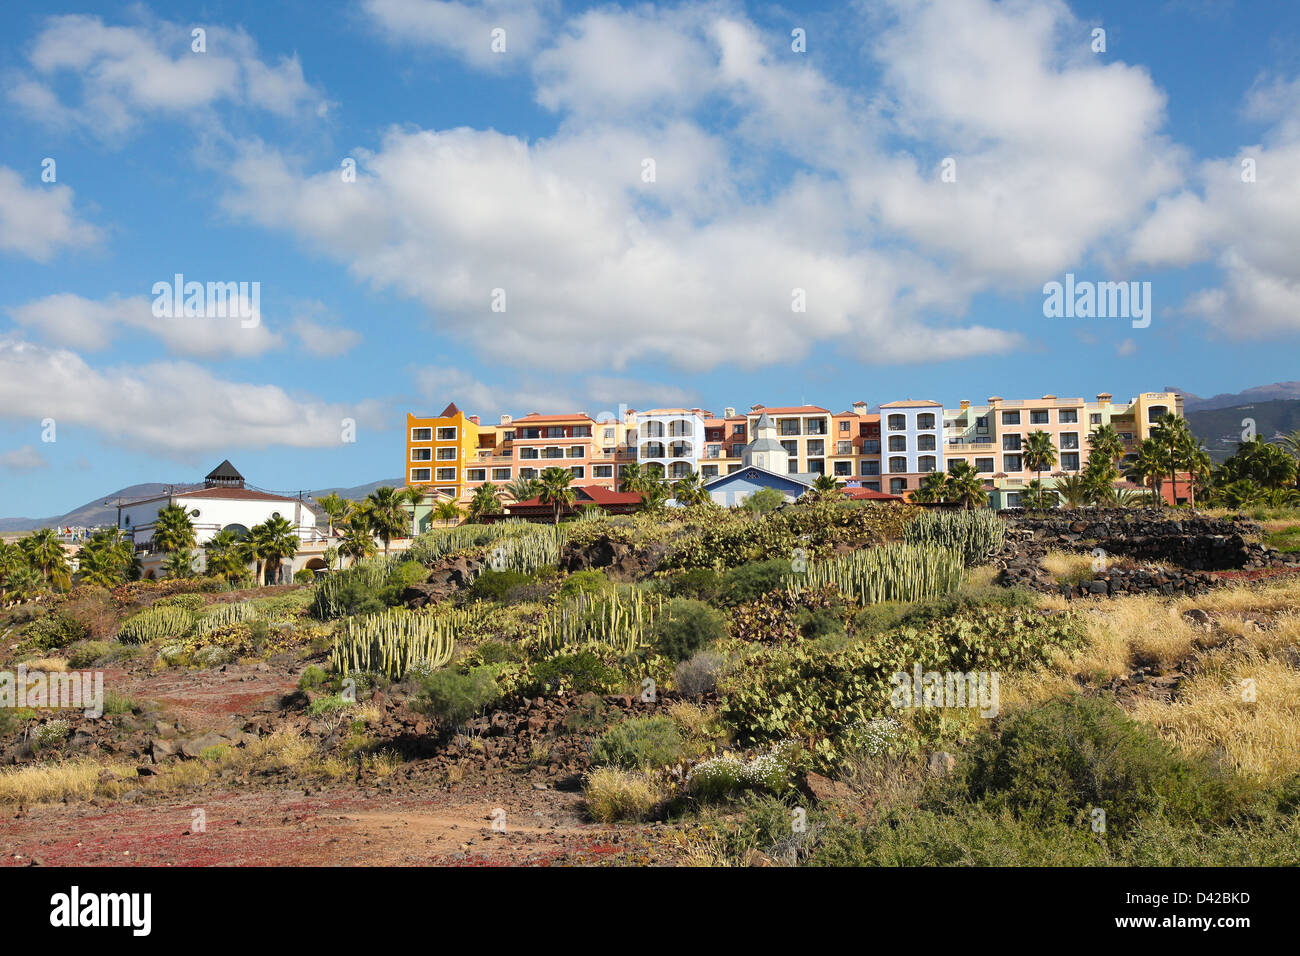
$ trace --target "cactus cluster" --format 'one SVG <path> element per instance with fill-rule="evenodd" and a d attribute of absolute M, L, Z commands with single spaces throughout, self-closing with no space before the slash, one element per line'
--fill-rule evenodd
<path fill-rule="evenodd" d="M 487 547 L 487 555 L 490 567 L 497 571 L 511 570 L 531 574 L 544 566 L 559 564 L 562 535 L 555 526 L 529 524 L 526 530 L 507 536 L 503 536 Z"/>
<path fill-rule="evenodd" d="M 464 551 L 479 550 L 490 558 L 498 546 L 506 548 L 509 561 L 519 561 L 501 568 L 529 572 L 545 564 L 554 564 L 558 558 L 559 548 L 566 536 L 566 528 L 538 525 L 518 518 L 485 525 L 466 524 L 451 528 L 432 529 L 420 535 L 412 544 L 407 553 L 408 558 L 430 565 L 447 555 Z"/>
<path fill-rule="evenodd" d="M 539 623 L 538 642 L 544 651 L 554 651 L 569 644 L 595 642 L 610 646 L 624 656 L 652 643 L 651 630 L 663 607 L 663 598 L 639 591 L 632 591 L 622 597 L 617 592 L 596 595 L 582 594 L 572 601 L 555 607 Z"/>
<path fill-rule="evenodd" d="M 956 550 L 929 545 L 917 545 L 903 543 L 855 551 L 840 557 L 809 563 L 805 571 L 792 573 L 786 580 L 788 591 L 796 596 L 805 589 L 816 590 L 832 587 L 845 597 L 864 605 L 887 601 L 911 602 L 944 595 L 956 589 L 962 581 L 964 566 L 961 554 Z"/>
<path fill-rule="evenodd" d="M 918 545 L 928 544 L 953 549 L 961 553 L 967 566 L 973 566 L 987 562 L 1002 547 L 1005 537 L 1005 524 L 997 514 L 988 510 L 966 510 L 962 511 L 925 511 L 914 519 L 905 529 L 904 536 L 907 543 Z"/>
<path fill-rule="evenodd" d="M 172 605 L 150 608 L 125 621 L 120 627 L 118 637 L 120 642 L 126 644 L 145 644 L 162 638 L 183 639 L 190 635 L 194 627 L 194 619 L 191 613 L 182 607 Z"/>
<path fill-rule="evenodd" d="M 375 557 L 359 561 L 346 569 L 327 574 L 313 586 L 311 614 L 321 620 L 331 620 L 342 616 L 347 612 L 340 598 L 351 583 L 357 582 L 368 591 L 376 591 L 386 583 L 394 565 L 394 558 Z"/>
<path fill-rule="evenodd" d="M 331 654 L 332 667 L 339 673 L 381 671 L 393 679 L 401 679 L 412 666 L 419 665 L 430 669 L 443 666 L 450 661 L 455 646 L 455 635 L 471 623 L 471 609 L 445 609 L 413 611 L 394 608 L 379 613 L 348 619 L 335 637 Z"/>
<path fill-rule="evenodd" d="M 205 635 L 225 626 L 252 620 L 260 615 L 251 599 L 237 602 L 220 604 L 214 606 L 198 618 L 194 626 L 194 634 Z"/>

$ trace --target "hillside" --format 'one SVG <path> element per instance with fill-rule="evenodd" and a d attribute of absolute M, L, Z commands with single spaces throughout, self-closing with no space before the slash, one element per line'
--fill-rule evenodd
<path fill-rule="evenodd" d="M 60 527 L 71 526 L 94 527 L 113 524 L 116 520 L 116 508 L 111 504 L 120 498 L 127 500 L 144 498 L 163 493 L 164 488 L 170 487 L 185 490 L 200 487 L 199 485 L 166 485 L 159 483 L 144 483 L 126 487 L 95 498 L 63 514 L 42 518 L 13 517 L 0 519 L 0 533 L 12 533 L 32 530 L 43 527 Z M 395 486 L 400 485 L 400 479 L 386 479 L 351 487 L 335 487 L 312 490 L 308 492 L 314 499 L 332 492 L 349 499 L 363 498 L 376 488 L 384 485 Z"/>
<path fill-rule="evenodd" d="M 1203 398 L 1180 388 L 1173 386 L 1165 386 L 1165 390 L 1179 393 L 1183 396 L 1185 415 L 1193 412 L 1226 409 L 1244 405 L 1283 400 L 1300 400 L 1300 381 L 1290 381 L 1248 388 L 1238 393 L 1221 393 L 1209 398 Z"/>
<path fill-rule="evenodd" d="M 1257 433 L 1267 441 L 1300 428 L 1300 399 L 1280 399 L 1235 405 L 1230 407 L 1194 410 L 1186 413 L 1192 431 L 1203 441 L 1214 462 L 1221 462 L 1235 451 L 1243 431 L 1243 419 L 1253 419 Z"/>

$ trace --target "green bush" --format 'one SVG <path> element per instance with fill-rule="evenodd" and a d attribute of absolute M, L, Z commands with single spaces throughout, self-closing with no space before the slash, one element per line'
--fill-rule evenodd
<path fill-rule="evenodd" d="M 295 572 L 293 576 L 294 583 L 304 585 L 313 583 L 315 579 L 315 575 L 313 571 L 307 568 L 303 568 Z"/>
<path fill-rule="evenodd" d="M 70 667 L 74 669 L 83 669 L 91 667 L 97 662 L 107 657 L 121 646 L 105 641 L 86 641 L 71 650 L 67 658 Z"/>
<path fill-rule="evenodd" d="M 791 561 L 782 557 L 739 565 L 723 573 L 720 579 L 720 596 L 723 603 L 732 606 L 750 602 L 769 592 L 781 589 L 785 579 L 791 572 Z"/>
<path fill-rule="evenodd" d="M 727 659 L 722 655 L 715 652 L 705 650 L 696 653 L 688 659 L 679 663 L 674 672 L 674 685 L 678 691 L 690 697 L 698 697 L 716 690 L 719 679 L 727 665 Z"/>
<path fill-rule="evenodd" d="M 845 628 L 840 611 L 834 607 L 820 608 L 801 607 L 795 614 L 795 623 L 802 637 L 807 640 L 816 640 L 824 638 L 832 638 L 845 634 Z"/>
<path fill-rule="evenodd" d="M 465 673 L 449 670 L 438 670 L 424 679 L 421 692 L 416 705 L 418 709 L 437 718 L 448 728 L 463 724 L 500 698 L 501 692 L 491 667 L 476 667 Z"/>
<path fill-rule="evenodd" d="M 317 665 L 310 665 L 304 669 L 298 684 L 299 689 L 306 691 L 316 689 L 324 685 L 327 679 L 327 673 L 323 668 Z"/>
<path fill-rule="evenodd" d="M 1104 809 L 1107 830 L 1120 834 L 1130 830 L 1144 817 L 1162 815 L 1175 823 L 1222 824 L 1248 809 L 1249 797 L 1241 782 L 1202 763 L 1180 756 L 1148 727 L 1132 720 L 1113 701 L 1075 696 L 1012 715 L 1003 722 L 997 735 L 985 735 L 976 742 L 951 786 L 994 811 L 1005 807 L 1032 824 L 1085 824 L 1092 808 Z"/>
<path fill-rule="evenodd" d="M 22 641 L 29 648 L 35 650 L 50 650 L 63 648 L 77 641 L 85 639 L 89 634 L 89 627 L 64 612 L 53 612 L 26 625 L 21 632 Z"/>
<path fill-rule="evenodd" d="M 718 597 L 722 584 L 720 574 L 711 568 L 691 568 L 665 579 L 670 596 L 690 598 L 705 601 L 710 601 Z"/>
<path fill-rule="evenodd" d="M 312 700 L 308 708 L 309 715 L 314 717 L 321 716 L 327 716 L 341 712 L 351 706 L 353 702 L 345 698 L 340 694 L 336 694 L 317 697 Z"/>
<path fill-rule="evenodd" d="M 727 632 L 726 620 L 722 613 L 699 601 L 677 597 L 668 603 L 665 613 L 659 617 L 654 626 L 655 641 L 662 653 L 674 660 L 683 660 L 712 643 L 725 637 Z"/>
<path fill-rule="evenodd" d="M 537 663 L 532 669 L 527 690 L 530 696 L 553 695 L 561 693 L 608 693 L 620 687 L 625 681 L 617 669 L 608 665 L 593 651 L 584 650 L 573 653 L 560 654 Z"/>
<path fill-rule="evenodd" d="M 486 570 L 476 578 L 468 591 L 469 599 L 503 603 L 507 601 L 512 591 L 534 583 L 533 577 L 520 571 L 508 570 L 500 571 Z"/>
<path fill-rule="evenodd" d="M 678 725 L 668 716 L 629 719 L 613 726 L 595 741 L 592 752 L 594 762 L 599 765 L 610 765 L 630 769 L 648 770 L 670 765 L 681 760 L 685 754 L 684 745 Z"/>
<path fill-rule="evenodd" d="M 565 598 L 572 598 L 582 594 L 597 594 L 610 589 L 612 584 L 602 571 L 596 570 L 581 570 L 573 573 L 568 576 L 557 590 L 558 595 Z"/>

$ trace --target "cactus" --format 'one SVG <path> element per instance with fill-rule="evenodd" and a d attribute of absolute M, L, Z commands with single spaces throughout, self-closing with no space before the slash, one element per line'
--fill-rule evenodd
<path fill-rule="evenodd" d="M 205 635 L 225 626 L 252 620 L 258 617 L 258 612 L 253 602 L 248 600 L 238 602 L 215 605 L 195 621 L 194 631 L 195 635 Z"/>
<path fill-rule="evenodd" d="M 928 545 L 896 544 L 851 552 L 841 557 L 809 563 L 806 571 L 793 573 L 786 578 L 787 590 L 796 597 L 803 589 L 817 590 L 831 586 L 845 597 L 864 605 L 886 601 L 917 601 L 946 594 L 958 587 L 962 581 L 964 566 L 960 553 L 955 550 Z"/>
<path fill-rule="evenodd" d="M 336 672 L 346 674 L 355 671 L 381 671 L 394 679 L 401 679 L 412 666 L 419 664 L 431 668 L 442 667 L 451 660 L 456 633 L 471 622 L 473 612 L 469 609 L 411 611 L 394 608 L 375 614 L 348 619 L 335 638 L 331 654 L 331 662 Z"/>
<path fill-rule="evenodd" d="M 904 536 L 907 543 L 918 545 L 927 544 L 953 549 L 960 552 L 967 567 L 985 563 L 1002 547 L 1005 536 L 1005 524 L 997 514 L 987 510 L 963 511 L 927 511 L 915 518 L 905 529 Z"/>
<path fill-rule="evenodd" d="M 595 595 L 581 594 L 573 601 L 554 608 L 540 622 L 537 642 L 543 651 L 550 652 L 573 643 L 597 642 L 612 646 L 624 657 L 651 643 L 651 630 L 663 607 L 663 598 L 633 590 L 624 598 L 616 593 Z"/>
<path fill-rule="evenodd" d="M 165 638 L 183 639 L 189 636 L 194 626 L 194 619 L 190 612 L 179 606 L 151 607 L 124 622 L 119 630 L 118 639 L 123 644 L 142 644 Z"/>

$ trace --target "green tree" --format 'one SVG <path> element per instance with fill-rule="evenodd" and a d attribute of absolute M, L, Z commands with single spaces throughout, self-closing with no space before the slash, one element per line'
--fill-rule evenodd
<path fill-rule="evenodd" d="M 249 554 L 242 537 L 232 529 L 222 529 L 204 544 L 206 573 L 227 582 L 234 582 L 246 573 Z"/>
<path fill-rule="evenodd" d="M 517 477 L 503 485 L 505 493 L 509 495 L 514 502 L 526 501 L 538 496 L 541 490 L 541 482 L 536 478 Z"/>
<path fill-rule="evenodd" d="M 1059 494 L 1067 507 L 1076 508 L 1085 504 L 1092 498 L 1088 480 L 1082 473 L 1077 475 L 1066 475 L 1056 480 L 1055 489 Z"/>
<path fill-rule="evenodd" d="M 1026 435 L 1023 443 L 1022 454 L 1025 465 L 1030 469 L 1036 472 L 1038 484 L 1042 488 L 1042 473 L 1057 463 L 1057 450 L 1052 441 L 1050 434 L 1042 430 L 1036 430 Z"/>
<path fill-rule="evenodd" d="M 367 510 L 362 505 L 356 505 L 344 519 L 343 536 L 339 545 L 339 552 L 352 559 L 354 565 L 358 560 L 375 555 L 377 551 L 374 535 Z"/>
<path fill-rule="evenodd" d="M 674 481 L 671 487 L 673 497 L 681 504 L 685 506 L 700 504 L 709 501 L 710 497 L 698 472 L 691 471 L 681 478 Z"/>
<path fill-rule="evenodd" d="M 433 516 L 444 523 L 444 526 L 449 526 L 454 523 L 459 521 L 461 514 L 460 508 L 454 500 L 450 498 L 444 498 L 435 505 L 433 511 Z"/>
<path fill-rule="evenodd" d="M 139 576 L 139 560 L 135 553 L 133 542 L 122 530 L 115 527 L 95 531 L 78 553 L 78 565 L 77 578 L 78 582 L 112 588 Z"/>
<path fill-rule="evenodd" d="M 946 499 L 959 504 L 966 510 L 988 506 L 988 495 L 983 482 L 975 468 L 968 461 L 956 460 L 950 467 L 945 485 Z"/>
<path fill-rule="evenodd" d="M 1089 448 L 1089 465 L 1096 463 L 1103 473 L 1109 475 L 1108 482 L 1112 481 L 1119 475 L 1115 464 L 1123 457 L 1124 451 L 1123 442 L 1114 426 L 1108 423 L 1097 427 L 1086 437 Z"/>
<path fill-rule="evenodd" d="M 949 475 L 938 470 L 927 474 L 922 478 L 919 488 L 912 494 L 912 501 L 920 503 L 941 503 L 949 500 L 948 493 Z"/>
<path fill-rule="evenodd" d="M 152 540 L 155 548 L 169 554 L 182 550 L 191 551 L 196 547 L 196 537 L 190 514 L 182 504 L 169 504 L 159 510 L 153 531 Z"/>
<path fill-rule="evenodd" d="M 764 487 L 756 490 L 747 496 L 742 503 L 742 507 L 756 515 L 764 515 L 782 506 L 786 500 L 785 495 L 776 488 Z"/>
<path fill-rule="evenodd" d="M 561 511 L 574 502 L 576 495 L 571 485 L 573 474 L 568 469 L 556 466 L 552 466 L 543 470 L 540 477 L 542 489 L 539 495 L 540 502 L 552 506 L 555 526 L 559 523 Z"/>
<path fill-rule="evenodd" d="M 1021 495 L 1022 504 L 1026 509 L 1047 510 L 1056 507 L 1059 503 L 1059 496 L 1055 490 L 1044 486 L 1040 479 L 1033 479 L 1027 483 Z"/>
<path fill-rule="evenodd" d="M 471 522 L 481 522 L 485 516 L 500 514 L 503 509 L 500 492 L 495 485 L 486 482 L 476 488 L 469 503 L 468 517 Z"/>
<path fill-rule="evenodd" d="M 1134 483 L 1151 489 L 1153 506 L 1159 507 L 1163 505 L 1162 488 L 1169 460 L 1169 450 L 1154 438 L 1142 439 L 1134 458 L 1125 463 L 1123 477 Z"/>
<path fill-rule="evenodd" d="M 287 558 L 292 558 L 297 552 L 300 542 L 292 524 L 286 519 L 277 515 L 250 529 L 249 539 L 254 554 L 259 564 L 259 583 L 278 578 L 278 573 L 281 562 Z M 265 579 L 261 576 L 264 568 Z"/>
<path fill-rule="evenodd" d="M 364 507 L 370 529 L 383 544 L 385 556 L 388 556 L 391 540 L 396 537 L 402 537 L 408 526 L 405 497 L 393 487 L 381 486 L 370 493 L 365 500 Z"/>
<path fill-rule="evenodd" d="M 335 527 L 345 518 L 351 507 L 351 503 L 346 499 L 332 492 L 317 499 L 317 504 L 325 514 L 327 518 L 327 536 L 332 540 Z"/>
<path fill-rule="evenodd" d="M 630 493 L 640 493 L 645 490 L 647 478 L 641 466 L 635 461 L 622 466 L 618 470 L 618 490 Z"/>
<path fill-rule="evenodd" d="M 169 552 L 162 563 L 162 569 L 168 578 L 175 579 L 187 579 L 195 577 L 194 560 L 194 552 L 188 549 L 181 549 Z"/>
<path fill-rule="evenodd" d="M 70 565 L 62 543 L 55 531 L 50 528 L 42 528 L 19 540 L 18 545 L 24 555 L 29 566 L 39 573 L 43 582 L 49 585 L 65 585 L 70 583 Z"/>

